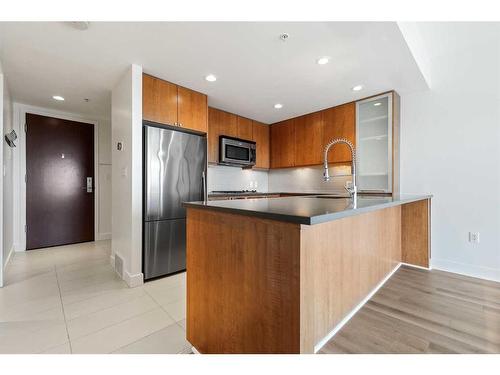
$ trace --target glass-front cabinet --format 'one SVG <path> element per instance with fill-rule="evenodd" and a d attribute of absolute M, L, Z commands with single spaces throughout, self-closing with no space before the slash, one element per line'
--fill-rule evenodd
<path fill-rule="evenodd" d="M 393 93 L 388 93 L 363 100 L 356 103 L 356 131 L 357 165 L 357 180 L 358 190 L 362 192 L 393 193 Z"/>

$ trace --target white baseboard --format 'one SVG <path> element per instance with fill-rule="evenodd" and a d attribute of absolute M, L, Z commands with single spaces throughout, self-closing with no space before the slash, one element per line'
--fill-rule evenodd
<path fill-rule="evenodd" d="M 26 251 L 26 249 L 21 247 L 22 246 L 18 243 L 14 243 L 13 248 L 15 252 L 21 252 Z"/>
<path fill-rule="evenodd" d="M 192 345 L 192 350 L 194 354 L 202 354 L 193 346 Z"/>
<path fill-rule="evenodd" d="M 8 253 L 5 261 L 3 266 L 3 270 L 5 271 L 9 263 L 14 252 L 14 245 L 13 245 Z"/>
<path fill-rule="evenodd" d="M 317 353 L 333 336 L 340 331 L 343 327 L 363 306 L 368 300 L 372 298 L 375 293 L 381 288 L 400 267 L 403 263 L 399 263 L 376 287 L 350 312 L 345 316 L 339 324 L 314 346 L 314 353 Z"/>
<path fill-rule="evenodd" d="M 452 261 L 436 259 L 432 259 L 432 265 L 433 269 L 460 274 L 466 276 L 474 277 L 491 281 L 500 282 L 500 269 L 461 263 Z"/>
<path fill-rule="evenodd" d="M 124 280 L 130 288 L 132 288 L 143 285 L 144 283 L 144 278 L 143 273 L 140 273 L 132 275 L 127 271 L 125 269 L 124 272 L 123 278 Z"/>
<path fill-rule="evenodd" d="M 99 233 L 97 236 L 97 240 L 110 240 L 111 238 L 111 234 L 110 232 L 108 233 Z"/>

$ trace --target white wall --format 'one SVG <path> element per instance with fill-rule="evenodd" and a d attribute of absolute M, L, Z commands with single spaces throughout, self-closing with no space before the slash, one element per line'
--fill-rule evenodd
<path fill-rule="evenodd" d="M 323 177 L 323 166 L 291 168 L 272 170 L 269 173 L 269 192 L 292 192 L 307 193 L 326 192 L 336 194 L 346 194 L 344 187 L 346 181 L 351 181 L 350 171 L 351 167 L 338 167 L 330 166 L 330 175 L 334 177 L 328 182 L 324 182 Z"/>
<path fill-rule="evenodd" d="M 99 151 L 98 170 L 99 192 L 99 216 L 98 220 L 99 226 L 99 239 L 111 239 L 111 195 L 112 191 L 111 162 L 111 123 L 110 119 L 101 119 L 99 122 Z"/>
<path fill-rule="evenodd" d="M 3 128 L 3 104 L 4 106 L 3 99 L 4 77 L 2 67 L 0 62 L 0 97 L 2 97 L 2 100 L 0 100 L 0 128 L 4 129 Z M 4 277 L 3 276 L 5 263 L 4 260 L 3 247 L 0 253 L 0 287 L 3 287 L 4 281 L 3 282 Z M 3 244 L 3 199 L 0 202 L 0 244 Z M 4 196 L 3 195 L 3 175 L 4 174 L 0 173 L 0 195 Z M 0 148 L 0 165 L 4 164 L 3 163 L 3 143 L 1 143 Z"/>
<path fill-rule="evenodd" d="M 334 166 L 330 166 L 330 172 L 332 176 L 336 176 L 329 182 L 323 182 L 323 170 L 322 166 L 310 167 L 275 169 L 269 171 L 263 171 L 238 168 L 234 167 L 209 165 L 207 183 L 209 192 L 225 190 L 256 190 L 260 192 L 292 192 L 307 193 L 326 192 L 344 194 L 346 193 L 344 186 L 346 181 L 350 181 L 351 177 L 346 175 L 350 173 L 350 167 Z"/>
<path fill-rule="evenodd" d="M 14 240 L 13 213 L 13 153 L 15 150 L 8 146 L 4 139 L 4 135 L 12 131 L 13 125 L 13 105 L 6 81 L 4 76 L 3 110 L 3 134 L 1 140 L 3 144 L 3 243 L 4 265 L 6 265 L 12 253 Z"/>
<path fill-rule="evenodd" d="M 2 186 L 2 201 L 0 204 L 0 212 L 2 212 L 2 228 L 0 231 L 0 242 L 2 245 L 2 259 L 1 263 L 2 270 L 5 268 L 13 251 L 14 234 L 13 221 L 13 154 L 13 150 L 8 146 L 4 140 L 4 135 L 11 131 L 13 127 L 13 111 L 12 102 L 6 78 L 2 73 L 2 68 L 0 64 L 0 74 L 2 77 L 0 81 L 2 95 L 2 103 L 0 106 L 1 120 L 2 136 L 0 141 L 2 145 L 0 148 L 0 167 L 2 168 L 0 182 Z M 0 287 L 2 283 L 0 276 Z"/>
<path fill-rule="evenodd" d="M 113 188 L 112 201 L 112 258 L 120 257 L 123 262 L 123 268 L 122 277 L 131 287 L 143 284 L 142 265 L 142 114 L 142 67 L 133 64 L 122 77 L 112 91 L 112 184 Z M 119 141 L 124 145 L 120 152 L 116 146 Z"/>
<path fill-rule="evenodd" d="M 268 192 L 268 172 L 248 169 L 243 169 L 235 167 L 208 165 L 207 180 L 208 191 L 235 190 L 256 190 L 260 192 Z"/>
<path fill-rule="evenodd" d="M 450 23 L 420 23 L 399 25 L 409 45 L 421 67 L 431 87 L 429 91 L 402 95 L 401 148 L 401 190 L 406 193 L 433 193 L 432 210 L 432 267 L 500 281 L 500 24 Z M 468 231 L 480 232 L 480 244 L 472 244 L 468 242 Z"/>

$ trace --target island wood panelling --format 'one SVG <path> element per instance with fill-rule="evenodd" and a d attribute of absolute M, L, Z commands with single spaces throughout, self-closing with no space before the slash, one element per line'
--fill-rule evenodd
<path fill-rule="evenodd" d="M 299 328 L 299 263 L 300 229 L 298 225 L 206 210 L 188 208 L 187 224 L 187 339 L 202 353 L 298 353 L 300 349 Z"/>
<path fill-rule="evenodd" d="M 429 255 L 427 241 L 415 241 L 411 248 L 405 248 L 404 242 L 412 237 L 416 227 L 423 234 L 422 227 L 429 224 L 427 216 L 414 213 L 415 207 L 402 205 L 370 212 L 311 226 L 276 221 L 206 209 L 187 208 L 187 339 L 201 353 L 313 353 L 316 345 L 402 261 L 402 252 L 411 249 L 412 258 L 419 261 Z M 419 205 L 430 204 L 425 201 L 415 202 Z"/>
<path fill-rule="evenodd" d="M 428 268 L 431 255 L 430 252 L 430 210 L 431 200 L 423 200 L 403 205 L 401 211 L 402 233 L 402 262 Z"/>
<path fill-rule="evenodd" d="M 397 206 L 312 226 L 303 225 L 301 233 L 301 272 L 300 276 L 301 324 L 301 353 L 312 353 L 316 344 L 326 336 L 355 307 L 401 262 L 401 207 Z"/>

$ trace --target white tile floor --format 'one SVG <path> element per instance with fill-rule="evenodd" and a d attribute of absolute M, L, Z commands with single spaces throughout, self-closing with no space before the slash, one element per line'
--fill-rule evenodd
<path fill-rule="evenodd" d="M 131 289 L 116 275 L 109 264 L 110 241 L 94 242 L 16 253 L 6 271 L 4 288 L 0 288 L 0 353 L 190 353 L 190 346 L 185 337 L 185 319 L 186 281 L 184 273 L 146 283 L 144 286 Z"/>

